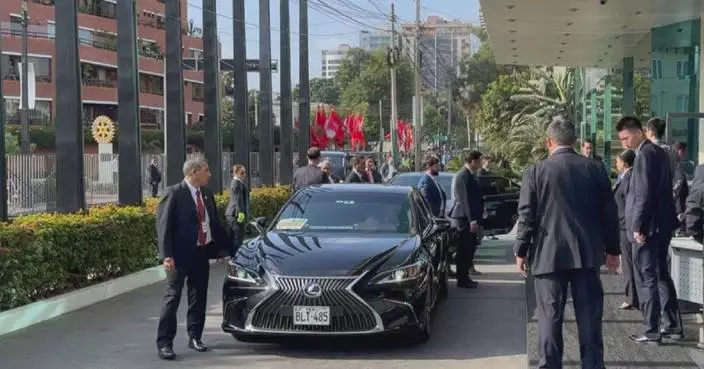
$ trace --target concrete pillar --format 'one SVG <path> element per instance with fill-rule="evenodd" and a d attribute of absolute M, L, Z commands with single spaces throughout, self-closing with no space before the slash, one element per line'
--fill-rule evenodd
<path fill-rule="evenodd" d="M 622 70 L 623 76 L 622 108 L 622 112 L 624 116 L 629 115 L 634 115 L 635 94 L 634 87 L 634 57 L 627 57 L 623 59 L 623 66 Z"/>

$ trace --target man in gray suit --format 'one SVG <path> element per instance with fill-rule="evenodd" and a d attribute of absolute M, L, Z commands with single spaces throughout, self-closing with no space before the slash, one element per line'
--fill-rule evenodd
<path fill-rule="evenodd" d="M 517 239 L 514 249 L 518 271 L 525 276 L 530 262 L 530 272 L 534 275 L 539 331 L 539 368 L 562 369 L 563 342 L 562 325 L 569 284 L 580 335 L 581 367 L 591 369 L 604 368 L 604 358 L 602 333 L 603 291 L 600 279 L 600 269 L 606 253 L 606 263 L 609 269 L 617 270 L 619 261 L 619 227 L 617 210 L 608 179 L 604 176 L 601 163 L 576 153 L 573 148 L 576 138 L 575 129 L 572 123 L 557 119 L 548 126 L 546 144 L 550 152 L 550 157 L 526 170 L 523 177 L 518 208 Z"/>
<path fill-rule="evenodd" d="M 674 285 L 669 273 L 668 262 L 669 247 L 673 232 L 679 226 L 672 191 L 672 174 L 670 157 L 664 149 L 646 138 L 642 124 L 637 117 L 627 116 L 620 119 L 616 126 L 620 140 L 624 146 L 636 152 L 625 209 L 627 235 L 632 245 L 635 283 L 641 311 L 644 317 L 645 331 L 643 335 L 633 335 L 628 338 L 637 343 L 659 343 L 663 337 L 678 339 L 682 338 L 683 328 Z M 664 325 L 661 330 L 661 316 L 664 320 Z"/>
<path fill-rule="evenodd" d="M 298 189 L 314 185 L 331 183 L 328 175 L 319 168 L 318 165 L 321 159 L 321 150 L 316 147 L 312 147 L 307 150 L 308 165 L 296 169 L 293 174 L 293 188 L 295 192 Z"/>

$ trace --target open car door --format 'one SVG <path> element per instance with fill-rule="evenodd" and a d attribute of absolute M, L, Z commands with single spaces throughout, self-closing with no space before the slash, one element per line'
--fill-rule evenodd
<path fill-rule="evenodd" d="M 485 213 L 482 225 L 483 226 L 484 234 L 489 236 L 494 235 L 507 234 L 512 230 L 517 220 L 517 208 L 520 186 L 503 177 L 495 176 L 481 176 L 477 178 L 483 195 Z"/>

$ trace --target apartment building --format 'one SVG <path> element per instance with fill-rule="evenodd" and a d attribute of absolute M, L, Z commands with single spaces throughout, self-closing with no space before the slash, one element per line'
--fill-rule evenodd
<path fill-rule="evenodd" d="M 455 20 L 448 20 L 438 16 L 430 16 L 421 24 L 422 30 L 420 48 L 422 59 L 422 77 L 423 87 L 437 91 L 449 88 L 452 75 L 457 73 L 456 69 L 463 58 L 476 52 L 480 45 L 480 41 L 472 32 L 473 24 Z M 414 39 L 416 34 L 416 23 L 408 23 L 402 25 L 404 39 L 404 45 L 408 45 L 407 51 L 411 56 L 415 51 Z"/>
<path fill-rule="evenodd" d="M 322 50 L 321 74 L 322 78 L 326 78 L 330 79 L 334 77 L 338 70 L 341 63 L 344 58 L 347 51 L 351 48 L 350 45 L 342 44 L 337 49 L 333 50 Z"/>
<path fill-rule="evenodd" d="M 380 49 L 385 49 L 392 45 L 392 34 L 390 30 L 385 31 L 379 30 L 361 30 L 359 36 L 360 42 L 359 47 L 367 51 L 374 51 Z"/>
<path fill-rule="evenodd" d="M 79 55 L 81 63 L 83 110 L 83 120 L 88 125 L 98 115 L 107 115 L 117 121 L 117 43 L 116 0 L 77 0 L 79 9 L 78 19 L 79 29 Z M 165 49 L 165 0 L 137 0 L 138 26 L 140 124 L 146 128 L 164 128 L 164 68 L 163 57 Z M 35 70 L 36 88 L 36 105 L 30 112 L 30 124 L 34 126 L 53 125 L 55 114 L 56 73 L 55 48 L 54 0 L 28 0 L 29 25 L 28 30 L 29 39 L 28 58 Z M 20 124 L 20 75 L 22 26 L 21 0 L 1 0 L 0 5 L 0 28 L 2 32 L 2 50 L 1 57 L 7 124 Z M 204 110 L 203 103 L 204 92 L 202 71 L 184 70 L 184 103 L 187 123 L 193 123 L 202 119 Z M 187 1 L 182 1 L 183 31 L 183 58 L 201 57 L 202 43 L 199 30 L 187 21 Z"/>

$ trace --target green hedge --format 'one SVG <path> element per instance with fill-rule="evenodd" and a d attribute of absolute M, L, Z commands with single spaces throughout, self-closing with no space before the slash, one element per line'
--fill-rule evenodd
<path fill-rule="evenodd" d="M 149 199 L 143 207 L 109 205 L 90 209 L 87 213 L 69 214 L 42 213 L 17 218 L 11 223 L 0 223 L 0 312 L 59 294 L 141 270 L 156 265 L 156 232 L 154 215 L 158 201 Z M 263 216 L 270 220 L 289 197 L 291 188 L 285 186 L 255 188 L 251 195 L 252 202 L 251 207 L 253 217 Z M 215 196 L 222 218 L 228 201 L 228 194 Z"/>

